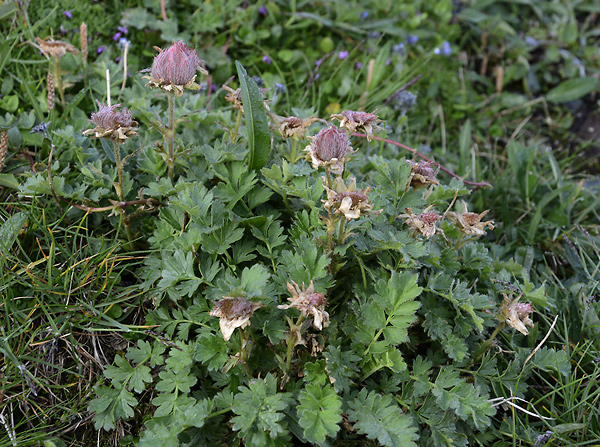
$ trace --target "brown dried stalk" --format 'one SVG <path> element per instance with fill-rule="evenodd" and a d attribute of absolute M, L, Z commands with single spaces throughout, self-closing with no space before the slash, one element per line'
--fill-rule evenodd
<path fill-rule="evenodd" d="M 0 173 L 1 173 L 5 165 L 5 161 L 8 149 L 8 135 L 7 131 L 3 131 L 1 132 L 0 143 Z"/>
<path fill-rule="evenodd" d="M 53 76 L 52 72 L 48 72 L 47 81 L 47 89 L 48 93 L 47 95 L 48 111 L 52 110 L 54 108 L 55 100 L 54 102 L 55 96 L 55 89 Z"/>
<path fill-rule="evenodd" d="M 88 39 L 87 26 L 83 21 L 80 26 L 80 36 L 81 56 L 84 68 L 87 64 L 88 52 Z"/>

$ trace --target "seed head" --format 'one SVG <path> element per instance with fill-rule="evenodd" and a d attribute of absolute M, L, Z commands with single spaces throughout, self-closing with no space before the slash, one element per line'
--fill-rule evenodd
<path fill-rule="evenodd" d="M 318 330 L 321 330 L 329 325 L 329 313 L 325 311 L 326 299 L 323 293 L 315 292 L 314 285 L 312 281 L 307 289 L 303 284 L 301 289 L 294 281 L 290 281 L 287 284 L 288 291 L 293 295 L 288 300 L 290 304 L 277 306 L 280 309 L 297 308 L 304 317 L 313 316 L 313 327 Z"/>
<path fill-rule="evenodd" d="M 252 302 L 244 298 L 222 297 L 224 298 L 216 303 L 208 315 L 221 318 L 219 322 L 222 334 L 225 340 L 229 340 L 234 331 L 238 327 L 243 328 L 250 325 L 250 319 L 256 309 L 262 307 L 261 303 Z"/>
<path fill-rule="evenodd" d="M 350 111 L 346 110 L 339 114 L 332 114 L 331 117 L 340 121 L 340 128 L 346 128 L 350 133 L 355 132 L 358 130 L 362 130 L 366 133 L 368 141 L 371 141 L 373 134 L 373 130 L 381 129 L 377 124 L 381 121 L 376 114 L 359 111 Z"/>

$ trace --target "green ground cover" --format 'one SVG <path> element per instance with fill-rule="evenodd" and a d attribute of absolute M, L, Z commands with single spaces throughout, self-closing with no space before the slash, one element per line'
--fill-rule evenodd
<path fill-rule="evenodd" d="M 339 1 L 144 0 L 103 2 L 6 0 L 0 4 L 0 292 L 0 446 L 182 445 L 273 446 L 592 446 L 600 444 L 600 347 L 599 128 L 599 0 Z"/>

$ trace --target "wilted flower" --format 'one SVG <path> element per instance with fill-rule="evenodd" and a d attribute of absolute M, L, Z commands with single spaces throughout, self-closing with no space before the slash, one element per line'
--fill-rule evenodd
<path fill-rule="evenodd" d="M 434 170 L 431 166 L 431 162 L 425 161 L 416 163 L 408 160 L 405 162 L 411 166 L 410 180 L 409 185 L 414 187 L 415 189 L 432 184 L 439 185 L 439 182 L 436 178 L 438 170 Z"/>
<path fill-rule="evenodd" d="M 398 217 L 406 219 L 405 222 L 407 224 L 417 232 L 420 233 L 428 239 L 435 235 L 437 233 L 444 233 L 440 228 L 436 226 L 436 222 L 443 217 L 434 212 L 430 211 L 434 205 L 430 205 L 421 214 L 414 214 L 411 208 L 405 208 L 406 214 L 399 215 Z"/>
<path fill-rule="evenodd" d="M 346 185 L 341 177 L 338 177 L 334 180 L 333 189 L 331 189 L 324 183 L 324 187 L 327 192 L 327 201 L 323 200 L 324 206 L 327 211 L 335 210 L 333 214 L 343 214 L 347 220 L 360 218 L 361 213 L 370 214 L 378 214 L 382 211 L 372 211 L 372 205 L 368 200 L 368 195 L 370 191 L 369 187 L 363 190 L 358 190 L 356 186 L 356 179 L 353 177 L 350 178 L 348 185 Z"/>
<path fill-rule="evenodd" d="M 97 101 L 99 108 L 98 112 L 92 113 L 90 121 L 97 126 L 93 129 L 89 129 L 83 132 L 83 135 L 93 135 L 93 138 L 107 138 L 122 143 L 128 138 L 137 134 L 137 122 L 132 119 L 132 112 L 125 108 L 120 111 L 115 110 L 122 104 L 111 105 L 111 106 L 105 105 Z"/>
<path fill-rule="evenodd" d="M 228 341 L 237 327 L 243 328 L 250 325 L 250 319 L 256 309 L 262 307 L 262 302 L 252 302 L 244 298 L 223 297 L 223 299 L 215 303 L 214 307 L 209 313 L 210 316 L 215 316 L 220 318 L 219 324 L 224 340 Z"/>
<path fill-rule="evenodd" d="M 77 55 L 79 51 L 73 45 L 62 41 L 55 41 L 50 37 L 43 39 L 36 37 L 36 41 L 38 44 L 41 51 L 46 55 L 52 56 L 58 58 L 62 57 L 68 52 Z"/>
<path fill-rule="evenodd" d="M 520 296 L 513 298 L 503 294 L 504 298 L 503 302 L 497 315 L 497 318 L 523 334 L 528 336 L 528 331 L 527 326 L 533 328 L 535 323 L 528 317 L 533 311 L 532 305 L 528 303 L 519 303 Z"/>
<path fill-rule="evenodd" d="M 268 113 L 269 117 L 273 120 L 274 124 L 279 125 L 279 131 L 283 138 L 299 137 L 303 137 L 307 127 L 316 121 L 321 120 L 317 117 L 313 117 L 306 119 L 302 119 L 294 116 L 286 117 L 279 116 L 272 113 Z"/>
<path fill-rule="evenodd" d="M 200 87 L 194 82 L 197 70 L 206 75 L 209 73 L 201 66 L 204 62 L 198 56 L 195 50 L 188 48 L 182 41 L 176 41 L 173 45 L 164 50 L 157 48 L 160 52 L 155 57 L 151 69 L 151 75 L 143 77 L 150 80 L 147 85 L 151 88 L 160 88 L 168 92 L 173 92 L 178 96 L 183 95 L 183 89 L 191 89 L 195 90 Z"/>
<path fill-rule="evenodd" d="M 243 107 L 243 103 L 241 91 L 241 88 L 235 89 L 235 90 L 230 87 L 226 85 L 222 85 L 223 89 L 228 92 L 225 97 L 225 100 L 232 103 L 234 109 L 239 109 L 243 112 L 244 111 Z M 267 111 L 271 110 L 264 100 L 264 94 L 270 89 L 259 88 L 260 93 L 263 98 L 263 103 Z"/>
<path fill-rule="evenodd" d="M 455 212 L 449 212 L 447 215 L 449 220 L 463 233 L 470 236 L 481 236 L 487 234 L 484 230 L 487 225 L 493 230 L 494 228 L 494 222 L 492 221 L 481 222 L 481 220 L 489 211 L 489 209 L 479 214 L 471 212 L 468 212 L 466 203 L 463 200 L 463 210 L 461 213 Z"/>
<path fill-rule="evenodd" d="M 324 294 L 315 292 L 314 285 L 312 281 L 307 289 L 302 284 L 302 289 L 293 281 L 287 283 L 288 290 L 293 296 L 287 299 L 291 304 L 277 306 L 280 309 L 288 309 L 293 307 L 298 309 L 304 317 L 313 316 L 313 327 L 318 330 L 321 330 L 329 325 L 329 314 L 325 311 L 326 299 Z"/>
<path fill-rule="evenodd" d="M 351 149 L 349 140 L 346 133 L 337 129 L 334 125 L 322 130 L 313 138 L 312 143 L 305 148 L 311 158 L 314 170 L 320 166 L 324 166 L 332 172 L 340 176 L 344 169 L 344 165 L 347 160 L 347 155 Z"/>
<path fill-rule="evenodd" d="M 376 114 L 359 111 L 350 111 L 346 110 L 339 114 L 332 114 L 331 117 L 340 121 L 340 127 L 348 129 L 351 132 L 356 132 L 357 129 L 361 129 L 366 133 L 368 141 L 371 141 L 373 134 L 373 130 L 382 129 L 377 124 L 381 121 Z"/>

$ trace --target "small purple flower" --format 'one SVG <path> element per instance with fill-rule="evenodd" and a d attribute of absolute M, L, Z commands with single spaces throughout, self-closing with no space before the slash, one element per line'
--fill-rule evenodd
<path fill-rule="evenodd" d="M 69 19 L 73 18 L 72 17 L 72 13 L 68 10 L 64 10 L 66 11 L 63 11 L 64 16 L 65 16 Z"/>
<path fill-rule="evenodd" d="M 405 52 L 405 45 L 401 42 L 396 45 L 393 45 L 392 47 L 392 51 L 395 53 L 400 54 L 404 54 Z"/>
<path fill-rule="evenodd" d="M 315 67 L 319 67 L 322 63 L 323 62 L 322 59 L 319 59 L 315 61 Z"/>
<path fill-rule="evenodd" d="M 434 50 L 434 54 L 439 55 L 449 56 L 451 53 L 451 48 L 449 42 L 445 41 L 442 45 L 442 47 L 440 48 L 435 48 Z"/>
<path fill-rule="evenodd" d="M 317 73 L 314 78 L 316 80 L 318 80 L 320 77 L 320 73 Z"/>
<path fill-rule="evenodd" d="M 369 16 L 369 15 L 368 11 L 363 11 L 365 12 L 362 12 L 360 16 L 363 20 L 368 18 Z"/>
<path fill-rule="evenodd" d="M 259 9 L 259 13 L 264 16 L 268 15 L 267 14 L 267 8 L 264 6 L 260 6 Z"/>
<path fill-rule="evenodd" d="M 338 55 L 338 58 L 342 60 L 347 58 L 349 53 L 348 51 L 340 51 Z"/>
<path fill-rule="evenodd" d="M 106 51 L 106 46 L 105 46 L 101 45 L 103 46 L 98 47 L 96 51 L 97 51 L 97 54 L 101 54 L 102 52 Z"/>
<path fill-rule="evenodd" d="M 119 57 L 116 57 L 115 60 L 116 63 L 120 63 L 121 59 L 120 55 Z"/>
<path fill-rule="evenodd" d="M 123 26 L 118 26 L 118 28 L 117 28 L 119 32 L 123 34 L 127 34 L 128 32 L 128 28 Z"/>
<path fill-rule="evenodd" d="M 262 61 L 270 65 L 272 62 L 272 61 L 268 55 L 266 55 L 262 57 Z"/>
<path fill-rule="evenodd" d="M 355 67 L 355 69 L 360 70 L 363 66 L 364 65 L 360 62 L 356 62 Z"/>
<path fill-rule="evenodd" d="M 121 37 L 121 32 L 117 32 L 112 38 L 114 42 L 118 42 Z"/>
<path fill-rule="evenodd" d="M 387 66 L 391 65 L 392 61 L 391 58 L 389 58 L 386 60 L 386 64 L 385 65 Z"/>
<path fill-rule="evenodd" d="M 284 84 L 280 83 L 275 83 L 274 86 L 275 92 L 281 94 L 285 93 L 286 89 Z"/>
<path fill-rule="evenodd" d="M 418 41 L 418 36 L 414 35 L 409 35 L 407 38 L 406 42 L 410 45 L 415 45 Z"/>
<path fill-rule="evenodd" d="M 372 39 L 378 39 L 381 35 L 381 33 L 377 31 L 372 31 L 368 33 L 368 37 Z"/>
<path fill-rule="evenodd" d="M 121 37 L 119 40 L 119 48 L 122 50 L 124 50 L 126 46 L 127 45 L 131 46 L 131 42 L 126 38 L 125 37 Z"/>

